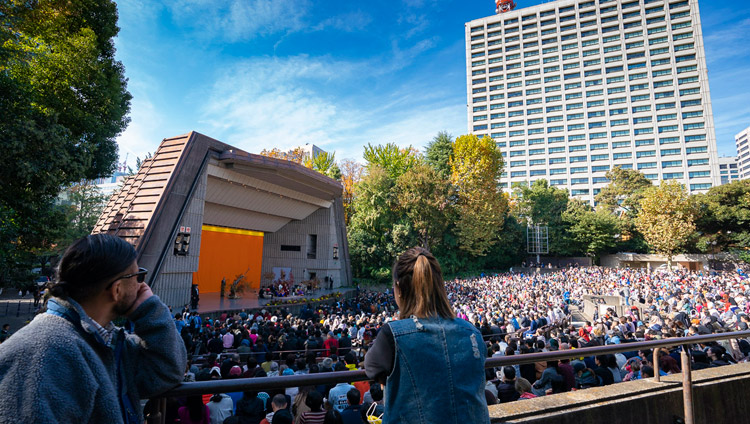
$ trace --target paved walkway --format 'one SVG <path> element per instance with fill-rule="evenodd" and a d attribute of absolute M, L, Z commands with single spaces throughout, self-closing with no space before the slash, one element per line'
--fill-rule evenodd
<path fill-rule="evenodd" d="M 0 295 L 0 325 L 9 324 L 11 328 L 11 332 L 15 332 L 34 318 L 36 309 L 33 305 L 33 296 L 29 293 L 23 297 L 18 295 L 18 290 L 10 289 L 5 288 Z"/>
<path fill-rule="evenodd" d="M 570 309 L 572 320 L 571 322 L 574 327 L 578 328 L 584 325 L 586 321 L 592 321 L 584 315 L 582 309 L 575 305 L 570 305 Z"/>

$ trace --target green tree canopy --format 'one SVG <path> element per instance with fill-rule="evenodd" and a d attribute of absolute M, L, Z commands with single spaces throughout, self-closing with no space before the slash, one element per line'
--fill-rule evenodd
<path fill-rule="evenodd" d="M 385 283 L 389 277 L 390 268 L 397 255 L 413 245 L 416 241 L 406 218 L 399 211 L 399 200 L 396 196 L 395 181 L 391 179 L 386 171 L 378 166 L 372 166 L 357 185 L 357 193 L 353 201 L 353 209 L 357 212 L 351 217 L 348 232 L 350 252 L 354 274 L 358 277 L 372 279 Z"/>
<path fill-rule="evenodd" d="M 606 176 L 611 182 L 606 186 L 597 194 L 595 199 L 598 208 L 605 210 L 618 216 L 624 214 L 627 218 L 632 219 L 637 215 L 640 206 L 640 202 L 646 189 L 654 185 L 643 174 L 638 171 L 625 169 L 616 166 L 607 172 Z"/>
<path fill-rule="evenodd" d="M 424 248 L 431 249 L 442 240 L 443 234 L 449 223 L 446 217 L 448 210 L 448 199 L 450 195 L 450 190 L 448 181 L 444 179 L 432 168 L 424 164 L 418 164 L 397 179 L 397 196 L 399 204 L 399 209 L 409 221 L 412 229 L 416 232 L 419 244 Z"/>
<path fill-rule="evenodd" d="M 311 158 L 306 158 L 304 165 L 307 167 L 336 180 L 341 180 L 342 176 L 342 173 L 335 160 L 335 153 L 322 152 Z"/>
<path fill-rule="evenodd" d="M 425 161 L 430 166 L 443 178 L 449 178 L 451 174 L 451 165 L 450 161 L 453 153 L 453 137 L 445 131 L 442 131 L 437 134 L 427 146 L 425 150 Z"/>
<path fill-rule="evenodd" d="M 516 213 L 527 220 L 530 224 L 539 225 L 554 225 L 562 221 L 562 214 L 567 209 L 569 198 L 567 190 L 557 188 L 549 185 L 548 181 L 544 179 L 540 179 L 535 181 L 531 186 L 523 186 L 516 188 L 516 194 L 518 199 L 516 203 Z"/>
<path fill-rule="evenodd" d="M 695 195 L 698 214 L 696 224 L 697 230 L 704 235 L 697 243 L 699 249 L 704 250 L 710 246 L 711 250 L 716 249 L 720 250 L 732 248 L 743 249 L 750 248 L 750 180 L 741 180 L 711 188 L 707 193 Z"/>
<path fill-rule="evenodd" d="M 0 224 L 10 226 L 0 231 L 0 250 L 16 249 L 15 257 L 0 266 L 14 268 L 25 266 L 17 260 L 18 255 L 54 245 L 64 222 L 53 201 L 63 187 L 84 180 L 91 180 L 112 173 L 117 156 L 116 136 L 126 127 L 131 96 L 127 91 L 123 67 L 114 57 L 114 37 L 118 34 L 116 4 L 112 1 L 31 1 L 11 0 L 0 3 L 0 14 L 4 22 L 0 26 L 0 141 L 5 161 L 0 170 L 0 208 L 3 218 Z M 36 220 L 42 216 L 54 220 L 42 226 Z"/>
<path fill-rule="evenodd" d="M 84 182 L 72 185 L 65 189 L 62 196 L 66 198 L 62 205 L 66 208 L 66 219 L 69 223 L 68 232 L 62 244 L 67 245 L 78 238 L 83 237 L 91 233 L 106 204 L 108 199 L 94 183 L 90 181 L 84 181 Z"/>
<path fill-rule="evenodd" d="M 521 186 L 514 189 L 515 201 L 512 211 L 524 225 L 540 225 L 548 227 L 549 243 L 549 254 L 568 256 L 579 252 L 575 244 L 570 241 L 568 230 L 568 222 L 563 220 L 563 213 L 568 209 L 569 196 L 568 191 L 550 186 L 547 180 L 541 179 L 536 181 L 530 186 Z"/>
<path fill-rule="evenodd" d="M 616 246 L 619 236 L 619 230 L 618 219 L 605 211 L 594 211 L 588 204 L 577 199 L 571 199 L 566 210 L 563 214 L 563 219 L 568 225 L 568 231 L 572 240 L 579 246 L 576 247 L 589 256 L 596 258 L 603 253 Z"/>
<path fill-rule="evenodd" d="M 388 143 L 384 145 L 373 146 L 369 143 L 365 146 L 363 155 L 367 168 L 378 166 L 387 172 L 390 178 L 394 180 L 406 172 L 420 161 L 418 153 L 410 146 L 407 148 L 399 148 L 395 143 Z"/>

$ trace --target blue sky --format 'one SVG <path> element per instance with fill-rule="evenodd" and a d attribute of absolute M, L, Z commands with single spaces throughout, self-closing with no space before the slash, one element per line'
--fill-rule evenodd
<path fill-rule="evenodd" d="M 155 150 L 161 139 L 195 130 L 253 153 L 275 147 L 286 149 L 310 142 L 336 153 L 336 159 L 350 158 L 360 160 L 364 144 L 395 143 L 423 148 L 438 132 L 444 129 L 455 136 L 467 133 L 464 22 L 494 14 L 494 0 L 437 1 L 427 0 L 344 1 L 334 0 L 174 0 L 162 2 L 151 0 L 118 0 L 121 30 L 116 42 L 118 59 L 124 64 L 132 98 L 130 127 L 118 138 L 121 160 L 127 155 L 129 164 Z M 745 1 L 708 2 L 700 2 L 719 155 L 736 155 L 734 135 L 750 125 L 750 4 Z M 517 0 L 519 8 L 543 2 Z"/>

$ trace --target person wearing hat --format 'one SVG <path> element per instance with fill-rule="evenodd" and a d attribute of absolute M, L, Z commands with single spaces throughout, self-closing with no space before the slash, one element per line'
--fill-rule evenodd
<path fill-rule="evenodd" d="M 213 366 L 210 370 L 209 374 L 211 379 L 221 379 L 222 377 L 220 368 L 217 366 Z"/>

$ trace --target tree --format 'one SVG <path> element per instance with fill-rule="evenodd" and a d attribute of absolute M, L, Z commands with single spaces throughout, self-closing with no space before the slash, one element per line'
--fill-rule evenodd
<path fill-rule="evenodd" d="M 350 219 L 348 230 L 349 246 L 353 272 L 357 277 L 371 279 L 383 283 L 388 281 L 391 266 L 397 255 L 413 245 L 415 239 L 406 219 L 397 211 L 399 202 L 395 195 L 395 181 L 391 179 L 385 170 L 377 166 L 373 166 L 357 185 L 357 194 L 354 199 L 353 207 L 356 212 Z"/>
<path fill-rule="evenodd" d="M 345 216 L 346 225 L 349 226 L 351 218 L 355 211 L 353 207 L 353 203 L 355 198 L 355 188 L 362 178 L 363 170 L 363 166 L 359 163 L 350 159 L 343 159 L 340 164 L 341 174 L 342 172 L 341 180 L 343 187 L 342 196 L 342 200 Z"/>
<path fill-rule="evenodd" d="M 705 251 L 709 249 L 723 250 L 730 249 L 745 249 L 750 248 L 750 180 L 742 180 L 710 188 L 707 193 L 695 195 L 697 213 L 696 228 L 702 235 L 696 244 L 699 249 Z"/>
<path fill-rule="evenodd" d="M 444 131 L 440 131 L 427 146 L 425 150 L 425 161 L 430 166 L 443 178 L 449 178 L 451 174 L 451 169 L 450 160 L 453 153 L 453 139 L 451 135 Z"/>
<path fill-rule="evenodd" d="M 576 199 L 571 199 L 568 204 L 567 208 L 562 217 L 564 221 L 568 223 L 568 231 L 572 240 L 577 244 L 579 249 L 587 255 L 592 257 L 596 260 L 601 253 L 616 246 L 619 235 L 619 227 L 617 218 L 605 211 L 594 211 L 588 204 Z"/>
<path fill-rule="evenodd" d="M 263 149 L 260 153 L 261 155 L 273 158 L 286 160 L 294 162 L 300 164 L 304 164 L 305 158 L 307 154 L 301 147 L 297 147 L 284 153 L 276 147 L 270 150 Z"/>
<path fill-rule="evenodd" d="M 563 220 L 562 215 L 568 209 L 569 196 L 568 191 L 551 186 L 544 178 L 536 181 L 530 186 L 523 186 L 516 188 L 515 193 L 517 199 L 514 205 L 514 213 L 525 225 L 540 225 L 548 227 L 549 243 L 549 250 L 551 254 L 566 256 L 578 253 L 578 249 L 570 241 L 568 235 L 568 223 Z"/>
<path fill-rule="evenodd" d="M 695 229 L 693 210 L 693 203 L 683 186 L 674 181 L 663 181 L 660 186 L 650 187 L 643 193 L 643 197 L 640 201 L 640 211 L 635 221 L 637 228 L 643 235 L 652 250 L 667 257 L 668 266 L 671 270 L 672 257 L 686 242 Z"/>
<path fill-rule="evenodd" d="M 620 232 L 621 236 L 620 247 L 626 251 L 644 252 L 648 250 L 642 235 L 638 232 L 634 221 L 640 208 L 640 202 L 646 189 L 654 185 L 639 171 L 623 169 L 617 166 L 607 172 L 606 176 L 610 181 L 595 198 L 597 205 L 597 210 L 609 213 L 619 218 Z"/>
<path fill-rule="evenodd" d="M 126 128 L 131 97 L 127 90 L 122 64 L 114 59 L 114 37 L 118 34 L 116 5 L 114 1 L 67 2 L 59 1 L 1 1 L 0 50 L 0 140 L 5 161 L 0 170 L 0 208 L 3 212 L 2 224 L 12 225 L 10 231 L 1 231 L 0 248 L 23 249 L 27 253 L 44 248 L 61 228 L 64 219 L 40 226 L 37 217 L 57 217 L 60 212 L 53 201 L 63 187 L 79 181 L 109 175 L 114 169 L 117 153 L 115 137 Z M 11 260 L 0 266 L 15 268 L 26 266 Z M 4 254 L 3 258 L 18 257 Z"/>
<path fill-rule="evenodd" d="M 66 245 L 79 238 L 90 234 L 94 227 L 105 206 L 108 199 L 94 183 L 90 181 L 85 181 L 81 183 L 72 185 L 64 191 L 67 221 L 69 225 L 66 237 L 66 241 L 62 245 Z"/>
<path fill-rule="evenodd" d="M 455 190 L 455 209 L 456 213 L 455 232 L 458 238 L 459 247 L 472 255 L 483 256 L 487 254 L 490 247 L 498 242 L 498 234 L 508 210 L 508 202 L 498 185 L 503 166 L 501 153 L 492 139 L 486 136 L 481 139 L 474 135 L 465 135 L 457 138 L 454 143 L 451 159 L 451 181 Z"/>
<path fill-rule="evenodd" d="M 378 166 L 387 172 L 390 178 L 394 180 L 396 179 L 418 163 L 420 159 L 417 151 L 410 146 L 407 148 L 400 148 L 393 143 L 388 143 L 384 145 L 373 146 L 369 143 L 365 146 L 363 155 L 368 169 L 374 166 Z"/>
<path fill-rule="evenodd" d="M 557 188 L 549 185 L 548 181 L 544 179 L 540 179 L 535 181 L 531 186 L 523 186 L 516 188 L 517 200 L 515 208 L 518 215 L 525 218 L 530 224 L 539 225 L 553 225 L 561 221 L 563 212 L 567 209 L 568 205 L 569 197 L 567 190 Z"/>
<path fill-rule="evenodd" d="M 595 199 L 598 208 L 602 209 L 619 216 L 624 214 L 628 219 L 633 219 L 638 213 L 640 202 L 646 189 L 654 185 L 639 171 L 623 169 L 616 165 L 614 168 L 606 173 L 606 178 L 611 182 L 606 186 L 596 195 Z"/>
<path fill-rule="evenodd" d="M 342 175 L 341 171 L 335 161 L 335 153 L 322 152 L 311 158 L 306 156 L 304 163 L 305 166 L 329 177 L 340 181 Z"/>
<path fill-rule="evenodd" d="M 404 215 L 409 222 L 412 229 L 418 234 L 419 244 L 426 249 L 431 249 L 440 241 L 445 230 L 449 224 L 446 215 L 450 190 L 448 181 L 444 179 L 432 168 L 424 164 L 420 164 L 413 167 L 397 179 L 396 194 L 398 201 L 398 208 Z"/>
<path fill-rule="evenodd" d="M 138 172 L 143 165 L 146 160 L 151 159 L 153 155 L 152 154 L 151 152 L 147 152 L 145 155 L 143 160 L 139 157 L 137 155 L 136 159 L 135 170 L 134 170 L 129 167 L 128 168 L 128 176 L 131 176 Z"/>

